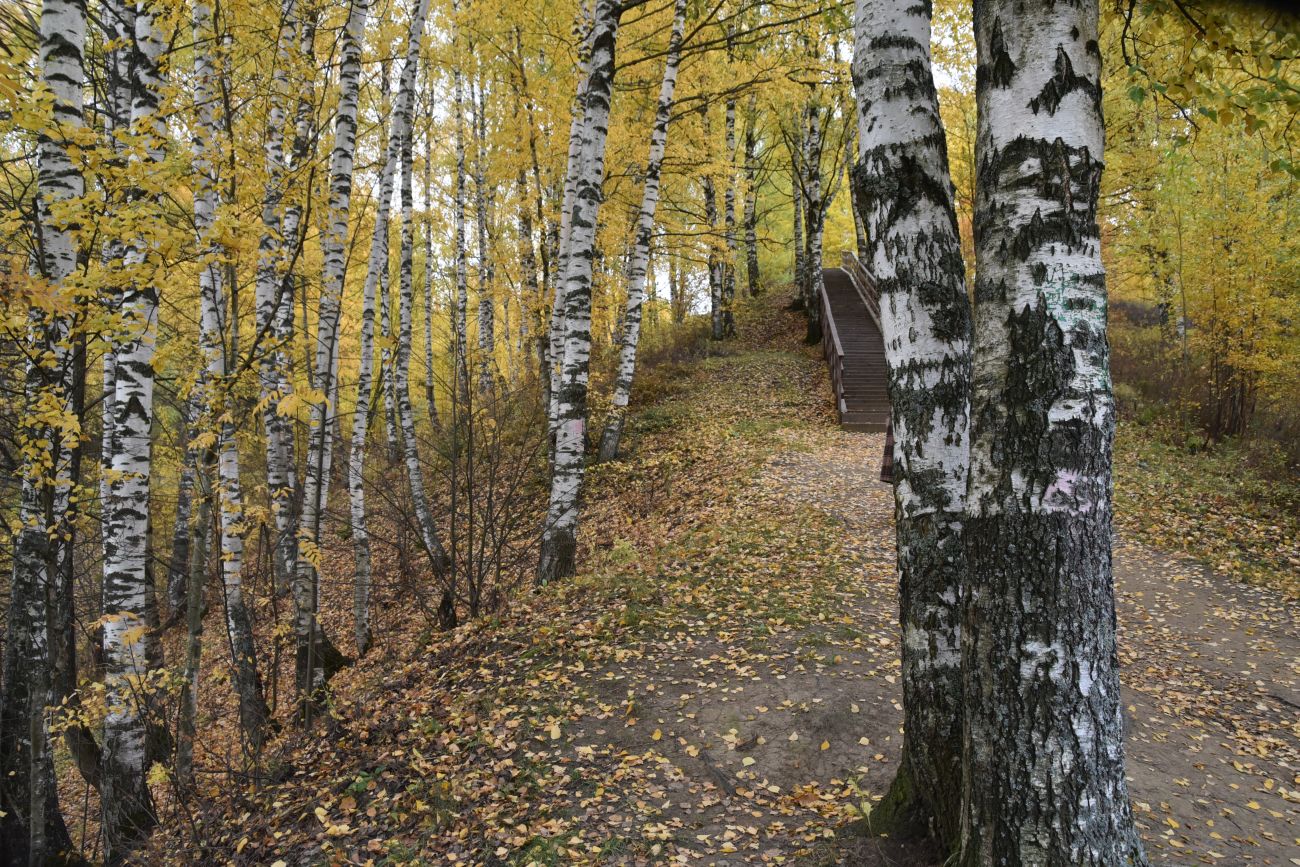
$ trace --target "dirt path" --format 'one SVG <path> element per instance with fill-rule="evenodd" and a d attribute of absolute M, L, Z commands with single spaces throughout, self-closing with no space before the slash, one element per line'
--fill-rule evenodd
<path fill-rule="evenodd" d="M 649 827 L 664 841 L 659 855 L 685 864 L 836 863 L 845 853 L 825 842 L 862 801 L 880 797 L 891 779 L 901 741 L 891 491 L 877 479 L 883 435 L 845 433 L 806 408 L 820 399 L 819 369 L 804 358 L 767 356 L 718 361 L 703 388 L 731 430 L 760 431 L 753 446 L 767 456 L 736 496 L 699 520 L 709 537 L 671 555 L 673 566 L 653 578 L 671 587 L 676 566 L 688 570 L 699 589 L 699 606 L 617 665 L 595 672 L 587 683 L 608 707 L 623 706 L 624 714 L 581 721 L 575 744 L 611 756 L 638 756 L 638 768 L 610 787 L 627 810 L 605 810 L 632 839 Z M 1194 563 L 1121 542 L 1115 550 L 1130 773 L 1138 817 L 1153 863 L 1300 864 L 1300 644 L 1296 612 L 1273 594 L 1217 580 Z M 851 849 L 852 864 L 928 864 L 925 853 L 870 845 Z M 802 393 L 761 403 L 748 419 L 744 396 L 779 393 L 788 384 Z M 736 618 L 717 582 L 740 581 L 733 604 L 749 616 Z"/>
<path fill-rule="evenodd" d="M 1300 613 L 1275 593 L 1225 582 L 1198 564 L 1119 540 L 1115 551 L 1130 776 L 1134 801 L 1153 863 L 1300 864 Z M 895 589 L 888 583 L 873 579 L 892 558 L 892 506 L 886 487 L 873 479 L 882 443 L 879 435 L 845 434 L 831 437 L 824 449 L 783 454 L 771 461 L 769 476 L 792 502 L 809 502 L 844 523 L 847 547 L 862 557 L 862 575 L 885 610 L 892 610 Z"/>

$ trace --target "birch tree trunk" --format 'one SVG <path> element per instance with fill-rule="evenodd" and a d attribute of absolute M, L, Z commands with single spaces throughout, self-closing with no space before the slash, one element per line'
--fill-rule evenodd
<path fill-rule="evenodd" d="M 736 103 L 734 98 L 729 98 L 725 104 L 724 136 L 726 151 L 727 176 L 724 194 L 724 231 L 727 257 L 722 267 L 723 337 L 731 337 L 735 335 L 734 305 L 737 249 L 735 203 L 736 189 L 735 153 L 736 145 Z"/>
<path fill-rule="evenodd" d="M 70 324 L 64 313 L 33 310 L 28 316 L 33 353 L 27 365 L 22 430 L 23 458 L 17 532 L 14 538 L 0 708 L 0 850 L 9 863 L 45 864 L 70 851 L 71 841 L 59 810 L 46 707 L 54 703 L 54 642 L 60 641 L 55 616 L 62 584 L 59 539 L 66 531 L 68 457 L 79 433 L 50 418 L 49 405 L 70 410 L 71 354 L 67 348 Z M 39 61 L 41 81 L 53 94 L 53 123 L 39 135 L 37 147 L 37 227 L 40 249 L 32 269 L 59 293 L 77 266 L 76 225 L 67 224 L 53 213 L 62 204 L 82 197 L 85 183 L 68 150 L 83 125 L 85 6 L 78 3 L 46 0 L 41 7 Z"/>
<path fill-rule="evenodd" d="M 330 161 L 328 225 L 322 239 L 324 270 L 312 375 L 313 397 L 301 517 L 299 553 L 292 592 L 295 606 L 296 672 L 303 722 L 307 722 L 327 678 L 346 662 L 324 633 L 317 620 L 318 584 L 322 515 L 325 505 L 333 440 L 331 432 L 337 405 L 328 399 L 336 391 L 339 317 L 346 261 L 345 245 L 352 188 L 362 43 L 368 9 L 367 0 L 352 0 L 340 47 L 339 100 L 335 123 L 335 137 Z"/>
<path fill-rule="evenodd" d="M 435 127 L 431 119 L 426 127 L 425 136 L 426 155 L 423 165 L 423 197 L 426 211 L 423 223 L 425 256 L 424 285 L 424 334 L 425 396 L 429 418 L 434 430 L 440 429 L 440 424 L 436 401 L 433 322 L 434 318 L 434 270 L 435 264 L 432 225 L 432 156 L 434 152 L 434 141 Z M 426 77 L 426 89 L 430 98 L 429 117 L 433 117 L 433 100 L 432 71 Z"/>
<path fill-rule="evenodd" d="M 708 245 L 706 262 L 710 299 L 710 311 L 711 339 L 720 341 L 725 335 L 725 325 L 723 291 L 723 264 L 718 256 L 715 238 L 718 221 L 718 216 L 715 185 L 711 174 L 706 172 L 701 181 L 701 185 L 704 202 L 705 221 L 707 225 L 706 241 Z M 711 142 L 712 136 L 707 103 L 701 107 L 702 123 L 705 142 Z"/>
<path fill-rule="evenodd" d="M 550 321 L 547 366 L 549 373 L 549 402 L 548 409 L 550 456 L 553 468 L 559 421 L 559 392 L 563 369 L 567 285 L 566 280 L 576 185 L 582 155 L 583 131 L 586 113 L 587 93 L 590 83 L 593 43 L 596 31 L 594 20 L 596 0 L 586 0 L 581 4 L 579 18 L 575 25 L 575 39 L 581 47 L 578 58 L 578 79 L 571 119 L 559 224 L 556 230 L 555 259 L 556 263 Z"/>
<path fill-rule="evenodd" d="M 463 76 L 458 61 L 453 66 L 453 105 L 455 169 L 453 216 L 453 229 L 455 300 L 452 310 L 453 365 L 455 370 L 455 389 L 460 403 L 467 403 L 469 396 L 468 342 L 467 325 L 468 295 L 468 269 L 466 239 L 467 182 Z M 457 20 L 454 39 L 459 40 L 460 26 Z M 459 15 L 459 3 L 453 0 L 454 14 Z"/>
<path fill-rule="evenodd" d="M 290 358 L 287 347 L 292 337 L 293 317 L 292 274 L 285 259 L 286 232 L 290 241 L 296 244 L 296 230 L 282 214 L 286 168 L 283 135 L 289 91 L 288 69 L 297 33 L 297 0 L 283 0 L 264 150 L 266 178 L 262 203 L 262 232 L 259 243 L 255 288 L 256 323 L 260 340 L 268 343 L 258 367 L 263 420 L 268 496 L 276 531 L 272 552 L 273 575 L 277 593 L 286 593 L 291 587 L 296 546 L 292 498 L 295 476 L 292 419 L 279 412 L 279 402 L 287 396 L 292 384 L 289 376 Z"/>
<path fill-rule="evenodd" d="M 571 162 L 574 191 L 568 242 L 561 255 L 564 290 L 564 352 L 557 396 L 557 421 L 554 469 L 548 512 L 544 526 L 537 578 L 541 584 L 574 574 L 579 500 L 584 468 L 584 446 L 587 417 L 587 394 L 591 341 L 591 292 L 596 230 L 601 198 L 607 128 L 615 69 L 614 60 L 621 5 L 613 0 L 595 0 L 590 67 L 585 95 L 580 147 L 577 159 Z"/>
<path fill-rule="evenodd" d="M 811 99 L 807 109 L 808 127 L 806 137 L 806 156 L 804 162 L 805 231 L 804 296 L 808 324 L 806 342 L 811 344 L 820 341 L 822 332 L 820 302 L 823 284 L 822 269 L 822 240 L 825 214 L 821 185 L 821 166 L 822 144 L 820 120 L 820 106 Z"/>
<path fill-rule="evenodd" d="M 895 519 L 899 583 L 905 740 L 901 765 L 888 796 L 871 814 L 872 831 L 888 833 L 908 824 L 931 827 L 947 852 L 958 848 L 960 825 L 962 690 L 960 650 L 961 595 L 965 572 L 961 533 L 969 469 L 970 313 L 943 128 L 931 68 L 929 7 L 906 0 L 856 0 L 853 72 L 858 115 L 858 165 L 852 199 L 861 209 L 868 240 L 865 264 L 877 281 L 892 411 Z"/>
<path fill-rule="evenodd" d="M 204 0 L 196 0 L 193 9 L 195 96 L 197 108 L 193 170 L 195 180 L 194 215 L 199 247 L 200 345 L 207 365 L 201 385 L 209 421 L 217 431 L 217 509 L 220 531 L 220 555 L 227 628 L 232 656 L 233 682 L 238 696 L 241 727 L 252 755 L 257 756 L 263 747 L 270 714 L 263 695 L 249 611 L 243 599 L 243 504 L 236 431 L 231 407 L 227 403 L 229 364 L 234 348 L 225 344 L 227 333 L 233 335 L 234 310 L 228 308 L 223 251 L 212 235 L 219 204 L 217 168 L 222 163 L 221 130 L 216 109 L 223 89 L 210 52 L 221 40 L 213 24 L 211 9 Z"/>
<path fill-rule="evenodd" d="M 191 542 L 191 523 L 195 477 L 195 451 L 192 444 L 201 410 L 199 403 L 201 395 L 199 389 L 195 389 L 182 409 L 181 430 L 181 451 L 184 456 L 178 483 L 177 502 L 173 525 L 171 553 L 166 586 L 168 598 L 169 624 L 177 622 L 185 613 L 188 584 L 189 551 Z"/>
<path fill-rule="evenodd" d="M 411 119 L 418 63 L 418 51 L 428 13 L 429 0 L 423 0 L 413 11 L 408 32 L 405 63 L 401 75 L 397 103 L 392 115 L 392 130 L 386 141 L 385 160 L 380 179 L 374 231 L 370 248 L 363 297 L 358 383 L 349 457 L 348 482 L 355 563 L 353 610 L 355 639 L 359 654 L 364 654 L 370 646 L 370 605 L 371 563 L 364 486 L 366 439 L 372 393 L 373 344 L 376 288 L 387 268 L 389 256 L 388 229 L 395 171 L 399 161 L 411 158 Z M 409 370 L 410 313 L 409 309 L 411 253 L 406 244 L 407 227 L 404 221 L 402 259 L 403 309 L 407 311 L 404 335 L 407 342 L 406 364 Z M 403 220 L 409 220 L 409 165 L 403 163 Z M 402 371 L 395 367 L 393 396 L 398 407 L 402 405 Z M 414 428 L 407 432 L 403 425 L 406 442 L 413 441 Z"/>
<path fill-rule="evenodd" d="M 365 499 L 364 478 L 367 433 L 373 387 L 373 368 L 376 295 L 381 272 L 388 257 L 388 230 L 395 162 L 391 139 L 380 177 L 376 216 L 363 293 L 356 400 L 354 409 L 348 463 L 348 481 L 351 539 L 354 552 L 354 578 L 353 611 L 354 633 L 358 655 L 365 655 L 370 643 L 369 599 L 371 579 L 371 557 Z"/>
<path fill-rule="evenodd" d="M 1036 0 L 1015 5 L 981 0 L 975 7 L 978 119 L 972 465 L 964 540 L 971 576 L 963 624 L 966 712 L 962 865 L 1127 865 L 1147 863 L 1133 821 L 1125 774 L 1111 561 L 1111 454 L 1114 420 L 1106 328 L 1106 297 L 1096 210 L 1103 149 L 1097 0 L 1065 4 Z"/>
<path fill-rule="evenodd" d="M 106 862 L 118 863 L 147 836 L 156 821 L 145 777 L 148 763 L 146 746 L 149 658 L 147 647 L 154 605 L 149 553 L 149 506 L 151 482 L 151 438 L 158 292 L 154 262 L 146 240 L 130 239 L 124 259 L 131 281 L 123 288 L 119 304 L 123 322 L 115 340 L 114 443 L 108 499 L 109 513 L 105 532 L 103 590 L 103 639 L 107 712 L 105 722 L 101 792 Z M 164 49 L 152 3 L 140 3 L 136 8 L 132 117 L 133 133 L 143 139 L 143 147 L 129 159 L 161 162 L 164 136 L 157 114 L 163 83 L 158 66 Z"/>
<path fill-rule="evenodd" d="M 202 644 L 203 619 L 206 613 L 206 597 L 204 588 L 208 565 L 209 540 L 212 532 L 211 451 L 204 450 L 190 455 L 195 463 L 195 474 L 198 490 L 197 511 L 193 529 L 193 540 L 188 551 L 189 559 L 186 565 L 186 644 L 181 692 L 178 698 L 179 709 L 174 774 L 179 786 L 186 791 L 193 783 L 193 747 L 197 732 L 198 695 Z"/>
<path fill-rule="evenodd" d="M 743 209 L 743 225 L 745 236 L 747 284 L 750 297 L 756 297 L 761 291 L 761 282 L 758 255 L 757 230 L 757 183 L 758 177 L 756 124 L 758 119 L 756 113 L 755 100 L 751 99 L 743 139 L 745 182 L 746 181 Z"/>
<path fill-rule="evenodd" d="M 673 23 L 654 125 L 651 134 L 644 189 L 635 232 L 635 239 L 627 267 L 628 285 L 619 363 L 609 417 L 601 438 L 599 460 L 611 460 L 617 455 L 634 377 L 645 295 L 645 288 L 655 214 L 660 194 L 660 178 L 665 150 L 667 131 L 671 118 L 685 22 L 686 0 L 676 0 Z"/>
<path fill-rule="evenodd" d="M 490 224 L 493 195 L 487 180 L 486 102 L 484 81 L 480 78 L 476 88 L 470 88 L 474 97 L 471 101 L 475 140 L 474 172 L 478 263 L 478 306 L 477 311 L 479 363 L 479 392 L 488 393 L 492 390 L 495 371 L 494 355 L 495 339 L 495 320 L 494 265 L 491 258 L 490 239 Z"/>
<path fill-rule="evenodd" d="M 794 251 L 793 269 L 795 286 L 800 304 L 806 301 L 805 285 L 806 279 L 806 247 L 804 226 L 805 200 L 804 184 L 805 180 L 803 166 L 805 162 L 806 139 L 803 128 L 797 124 L 795 139 L 790 145 L 792 197 L 793 202 L 792 229 L 792 244 Z"/>

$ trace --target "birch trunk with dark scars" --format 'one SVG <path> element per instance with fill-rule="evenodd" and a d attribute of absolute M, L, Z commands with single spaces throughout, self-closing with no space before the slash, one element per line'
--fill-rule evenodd
<path fill-rule="evenodd" d="M 371 557 L 365 499 L 364 478 L 366 443 L 373 388 L 374 337 L 376 296 L 381 270 L 388 257 L 388 230 L 396 156 L 390 140 L 380 178 L 375 222 L 363 291 L 356 400 L 354 409 L 348 461 L 348 482 L 351 538 L 354 554 L 354 578 L 353 611 L 354 633 L 358 655 L 365 655 L 370 642 L 369 592 L 371 580 Z"/>
<path fill-rule="evenodd" d="M 966 706 L 962 865 L 1129 865 L 1146 863 L 1131 811 L 1125 773 L 1111 562 L 1111 454 L 1114 420 L 1106 325 L 1106 294 L 1097 213 L 1103 146 L 1097 0 L 1066 4 L 1040 0 L 1017 4 L 979 0 L 975 6 L 978 126 L 971 481 L 963 535 L 970 573 L 962 637 Z"/>
<path fill-rule="evenodd" d="M 822 244 L 825 210 L 822 196 L 821 173 L 822 142 L 819 105 L 814 101 L 810 101 L 807 111 L 808 124 L 805 141 L 804 176 L 803 187 L 805 210 L 805 241 L 803 293 L 808 325 L 806 343 L 815 343 L 821 340 L 822 249 Z"/>
<path fill-rule="evenodd" d="M 158 302 L 157 267 L 146 240 L 126 239 L 125 265 L 130 278 L 120 293 L 121 326 L 114 338 L 115 374 L 113 385 L 113 449 L 104 538 L 103 609 L 103 640 L 107 710 L 104 725 L 101 790 L 106 862 L 119 863 L 145 838 L 156 822 L 146 779 L 148 764 L 146 741 L 150 698 L 145 687 L 149 671 L 151 622 L 156 613 L 149 547 L 149 516 L 155 351 Z M 131 130 L 143 144 L 128 157 L 134 161 L 162 162 L 165 131 L 157 115 L 163 84 L 159 65 L 165 46 L 156 21 L 157 12 L 152 4 L 142 3 L 136 7 Z M 137 204 L 148 201 L 142 192 L 132 197 Z"/>
<path fill-rule="evenodd" d="M 336 403 L 328 398 L 335 393 L 338 368 L 338 335 L 346 257 L 345 243 L 350 209 L 357 124 L 357 106 L 363 37 L 368 8 L 367 0 L 352 0 L 340 44 L 339 99 L 335 122 L 335 135 L 330 161 L 328 223 L 322 237 L 324 269 L 312 371 L 313 398 L 308 440 L 308 455 L 300 514 L 300 542 L 293 586 L 295 612 L 296 676 L 303 721 L 307 721 L 328 677 L 345 663 L 344 657 L 327 638 L 317 619 L 318 575 L 322 518 L 326 503 L 332 453 Z"/>
<path fill-rule="evenodd" d="M 743 225 L 745 237 L 747 285 L 751 297 L 757 296 L 761 291 L 761 285 L 757 237 L 757 183 L 758 177 L 756 124 L 757 120 L 755 101 L 751 98 L 743 139 L 744 156 L 745 188 L 743 211 Z"/>
<path fill-rule="evenodd" d="M 418 11 L 420 30 L 412 26 L 393 124 L 393 139 L 399 143 L 398 160 L 400 175 L 401 236 L 400 245 L 398 335 L 394 361 L 394 391 L 407 477 L 422 544 L 436 579 L 442 585 L 443 595 L 439 609 L 443 626 L 449 628 L 455 626 L 454 587 L 449 583 L 450 562 L 433 518 L 420 461 L 409 377 L 413 322 L 413 261 L 414 245 L 412 116 L 416 73 L 419 59 L 419 45 L 429 0 L 422 0 Z"/>
<path fill-rule="evenodd" d="M 803 165 L 803 137 L 800 133 L 799 140 L 791 148 L 792 221 L 793 273 L 797 302 L 801 306 L 805 303 L 806 261 L 805 233 L 804 226 L 805 204 Z"/>
<path fill-rule="evenodd" d="M 685 22 L 686 0 L 676 0 L 673 23 L 654 125 L 651 134 L 642 201 L 638 215 L 633 247 L 627 265 L 627 297 L 623 323 L 620 358 L 609 415 L 600 443 L 599 460 L 610 461 L 617 455 L 634 378 L 645 295 L 645 289 L 655 214 L 660 194 L 660 179 L 668 129 L 671 118 Z"/>
<path fill-rule="evenodd" d="M 292 336 L 293 320 L 292 275 L 285 260 L 286 232 L 296 233 L 281 211 L 287 167 L 283 140 L 289 89 L 287 70 L 297 35 L 297 0 L 283 0 L 264 149 L 265 183 L 262 202 L 262 232 L 259 243 L 255 284 L 256 323 L 260 340 L 266 343 L 258 369 L 265 442 L 265 453 L 268 497 L 276 530 L 271 554 L 276 593 L 286 593 L 291 587 L 296 547 L 293 495 L 295 476 L 292 424 L 290 418 L 279 412 L 279 402 L 287 396 L 291 385 L 288 346 Z M 294 246 L 296 236 L 286 238 Z"/>
<path fill-rule="evenodd" d="M 723 292 L 724 264 L 718 255 L 715 239 L 718 221 L 718 214 L 715 184 L 712 176 L 707 170 L 701 179 L 701 189 L 704 201 L 704 215 L 707 226 L 706 239 L 708 246 L 706 262 L 710 299 L 710 314 L 711 336 L 712 340 L 722 340 L 725 335 L 725 314 Z M 704 138 L 707 143 L 712 139 L 712 135 L 707 102 L 700 108 Z"/>
<path fill-rule="evenodd" d="M 905 719 L 902 761 L 889 794 L 871 814 L 872 831 L 896 834 L 910 824 L 932 830 L 946 851 L 957 849 L 960 833 L 962 690 L 960 650 L 961 593 L 966 571 L 961 534 L 969 469 L 970 311 L 943 129 L 931 70 L 929 6 L 906 0 L 856 0 L 853 72 L 858 118 L 858 165 L 851 197 L 865 224 L 866 265 L 878 284 L 894 438 L 893 471 Z"/>
<path fill-rule="evenodd" d="M 374 334 L 377 289 L 387 290 L 383 277 L 387 270 L 389 255 L 389 227 L 394 177 L 398 161 L 410 154 L 411 120 L 415 95 L 419 45 L 427 17 L 429 0 L 422 0 L 413 11 L 407 38 L 405 64 L 401 74 L 397 104 L 392 113 L 391 130 L 384 143 L 385 157 L 380 177 L 374 229 L 371 241 L 364 284 L 357 387 L 348 463 L 348 485 L 350 509 L 350 524 L 355 560 L 353 604 L 354 635 L 358 654 L 366 653 L 370 645 L 370 606 L 371 558 L 364 484 L 366 441 L 373 389 Z M 410 269 L 409 252 L 403 247 L 402 268 Z M 411 290 L 410 276 L 403 274 L 403 292 Z M 395 408 L 400 399 L 395 389 L 390 389 Z"/>
<path fill-rule="evenodd" d="M 453 218 L 453 247 L 455 298 L 452 307 L 452 344 L 455 392 L 460 403 L 467 403 L 469 395 L 469 370 L 467 321 L 468 299 L 468 267 L 466 241 L 467 181 L 463 75 L 458 62 L 453 67 L 453 128 L 455 163 Z M 453 11 L 459 15 L 459 4 L 453 0 Z M 459 40 L 459 23 L 453 39 Z"/>
<path fill-rule="evenodd" d="M 26 368 L 22 427 L 19 433 L 23 456 L 17 531 L 13 538 L 12 567 L 0 702 L 0 859 L 13 864 L 58 863 L 71 856 L 71 841 L 59 807 L 46 707 L 55 704 L 55 660 L 59 652 L 58 608 L 72 600 L 60 600 L 63 547 L 57 540 L 67 534 L 69 459 L 77 432 L 50 420 L 50 404 L 65 412 L 71 411 L 72 355 L 68 348 L 70 323 L 65 313 L 32 310 L 28 319 L 33 352 Z M 39 72 L 54 98 L 52 124 L 38 136 L 36 208 L 39 251 L 31 269 L 59 295 L 77 266 L 76 226 L 66 224 L 52 213 L 62 203 L 82 197 L 85 183 L 68 149 L 83 125 L 84 49 L 87 13 L 83 3 L 44 0 L 40 18 Z"/>
<path fill-rule="evenodd" d="M 736 133 L 736 104 L 734 98 L 729 98 L 725 104 L 724 134 L 727 174 L 724 192 L 724 234 L 726 250 L 726 258 L 722 268 L 722 315 L 723 337 L 735 336 L 734 304 L 737 251 L 735 195 L 736 174 L 735 167 Z"/>
<path fill-rule="evenodd" d="M 581 47 L 578 58 L 578 74 L 569 132 L 566 166 L 561 200 L 559 226 L 554 226 L 556 263 L 548 340 L 549 403 L 548 408 L 550 459 L 553 469 L 559 421 L 559 392 L 563 369 L 563 356 L 565 352 L 567 271 L 577 177 L 580 172 L 587 96 L 590 83 L 591 67 L 596 29 L 594 25 L 595 0 L 583 0 L 578 20 L 575 24 L 575 39 Z"/>
<path fill-rule="evenodd" d="M 574 189 L 567 246 L 561 256 L 564 293 L 564 349 L 556 397 L 557 417 L 554 469 L 547 516 L 543 530 L 537 580 L 544 583 L 574 574 L 579 504 L 584 468 L 584 447 L 587 419 L 587 393 L 591 344 L 591 294 L 597 223 L 601 199 L 607 129 L 615 70 L 614 61 L 621 6 L 616 0 L 596 0 L 593 16 L 590 69 L 587 79 L 579 153 L 570 163 Z"/>
<path fill-rule="evenodd" d="M 440 424 L 436 401 L 433 324 L 434 318 L 434 270 L 435 264 L 431 212 L 432 192 L 432 169 L 435 126 L 429 121 L 425 133 L 426 152 L 422 173 L 424 202 L 426 211 L 423 219 L 425 260 L 423 293 L 424 299 L 424 387 L 427 410 L 432 427 L 436 430 L 440 428 Z M 429 117 L 434 115 L 433 100 L 432 71 L 426 73 L 426 89 L 430 97 Z"/>
<path fill-rule="evenodd" d="M 495 271 L 491 256 L 491 219 L 493 196 L 487 177 L 487 131 L 485 85 L 481 77 L 476 87 L 470 87 L 474 97 L 471 101 L 475 141 L 474 170 L 475 196 L 475 215 L 478 263 L 478 305 L 477 310 L 479 369 L 478 389 L 482 394 L 492 390 L 496 368 L 494 359 L 495 337 L 495 300 L 494 283 Z"/>
<path fill-rule="evenodd" d="M 227 403 L 229 364 L 234 347 L 225 345 L 226 335 L 233 333 L 232 320 L 236 312 L 228 306 L 224 252 L 212 236 L 219 203 L 217 170 L 222 161 L 221 130 L 216 111 L 224 85 L 219 79 L 210 51 L 220 41 L 213 25 L 211 9 L 204 0 L 197 0 L 193 8 L 195 101 L 197 106 L 194 147 L 194 221 L 197 232 L 199 263 L 200 327 L 199 344 L 207 365 L 200 384 L 209 422 L 217 432 L 217 510 L 220 532 L 220 559 L 228 636 L 232 655 L 233 682 L 238 696 L 241 728 L 253 756 L 261 753 L 270 716 L 264 697 L 256 659 L 251 617 L 243 596 L 243 500 L 233 410 Z"/>

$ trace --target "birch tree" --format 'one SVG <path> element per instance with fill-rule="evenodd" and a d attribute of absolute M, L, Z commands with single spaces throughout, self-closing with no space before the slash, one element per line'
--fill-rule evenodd
<path fill-rule="evenodd" d="M 900 611 L 905 740 L 901 765 L 888 796 L 872 813 L 872 830 L 885 831 L 912 822 L 931 827 L 946 850 L 958 847 L 960 826 L 962 691 L 960 648 L 961 597 L 965 571 L 961 534 L 969 469 L 970 314 L 943 129 L 931 68 L 929 7 L 904 0 L 856 0 L 853 78 L 857 98 L 858 164 L 852 198 L 860 204 L 867 242 L 865 263 L 879 290 L 894 438 L 893 473 Z"/>
<path fill-rule="evenodd" d="M 265 182 L 262 203 L 262 231 L 259 241 L 255 288 L 256 322 L 259 340 L 266 343 L 259 365 L 260 398 L 265 439 L 265 456 L 268 494 L 275 527 L 272 559 L 276 591 L 284 594 L 291 587 L 296 549 L 292 496 L 296 479 L 293 435 L 290 418 L 278 409 L 292 388 L 290 358 L 287 349 L 293 330 L 293 277 L 286 259 L 286 238 L 296 245 L 296 217 L 291 221 L 282 208 L 287 167 L 283 139 L 289 88 L 288 70 L 298 32 L 298 0 L 283 0 L 276 44 L 275 69 L 272 79 L 264 149 Z M 299 130 L 294 143 L 295 159 L 302 160 L 307 131 Z"/>
<path fill-rule="evenodd" d="M 308 442 L 308 456 L 301 509 L 300 542 L 293 587 L 296 647 L 296 677 L 304 721 L 310 718 L 311 707 L 329 675 L 345 662 L 324 633 L 317 618 L 319 560 L 322 518 L 326 499 L 333 443 L 332 430 L 337 404 L 329 399 L 335 391 L 338 367 L 338 331 L 346 258 L 345 244 L 350 209 L 357 124 L 357 107 L 363 34 L 368 10 L 367 0 L 352 0 L 340 44 L 339 99 L 335 122 L 335 137 L 330 159 L 328 224 L 322 239 L 324 269 L 312 374 L 313 397 Z"/>
<path fill-rule="evenodd" d="M 209 421 L 217 433 L 217 509 L 220 531 L 220 558 L 227 626 L 241 726 L 254 756 L 261 751 L 269 718 L 257 664 L 251 618 L 243 596 L 243 501 L 233 408 L 227 405 L 226 392 L 230 386 L 228 361 L 238 351 L 233 338 L 235 310 L 228 308 L 225 281 L 227 255 L 213 235 L 219 204 L 218 168 L 223 162 L 222 134 L 217 109 L 223 87 L 212 53 L 223 42 L 213 24 L 212 11 L 204 0 L 196 0 L 193 8 L 194 60 L 196 116 L 193 169 L 195 183 L 194 220 L 198 238 L 200 306 L 200 347 L 207 365 L 200 383 Z"/>
<path fill-rule="evenodd" d="M 747 286 L 751 297 L 756 297 L 761 291 L 760 267 L 758 257 L 757 222 L 757 197 L 758 179 L 757 132 L 756 128 L 758 120 L 755 99 L 751 98 L 743 136 L 743 156 L 745 179 L 745 185 L 742 220 L 745 238 Z"/>
<path fill-rule="evenodd" d="M 54 297 L 51 304 L 33 307 L 27 318 L 31 353 L 25 371 L 24 423 L 20 433 L 23 457 L 17 531 L 14 540 L 0 707 L 0 853 L 10 863 L 44 864 L 70 849 L 70 839 L 59 808 L 46 707 L 54 703 L 54 610 L 60 586 L 59 540 L 64 537 L 69 480 L 66 458 L 80 430 L 69 414 L 71 320 Z M 62 293 L 77 266 L 76 225 L 67 212 L 84 193 L 84 180 L 68 148 L 82 130 L 86 12 L 81 3 L 45 0 L 40 10 L 39 78 L 53 99 L 51 123 L 37 138 L 36 212 L 39 253 L 31 268 L 54 296 Z"/>
<path fill-rule="evenodd" d="M 595 0 L 592 22 L 590 65 L 583 101 L 583 114 L 577 158 L 569 161 L 573 192 L 567 244 L 562 243 L 560 280 L 564 288 L 564 348 L 556 397 L 556 440 L 551 492 L 543 532 L 537 579 L 540 584 L 571 575 L 575 569 L 579 501 L 584 469 L 584 446 L 587 418 L 587 392 L 591 344 L 591 302 L 592 268 L 601 195 L 607 129 L 615 68 L 615 46 L 622 6 L 614 0 Z"/>
<path fill-rule="evenodd" d="M 684 30 L 686 0 L 677 0 L 655 120 L 651 134 L 644 189 L 635 231 L 633 247 L 627 265 L 627 295 L 619 364 L 609 416 L 601 438 L 599 457 L 602 461 L 613 459 L 617 454 L 634 378 L 644 302 L 648 260 L 656 210 L 660 194 L 660 180 L 669 124 L 671 119 Z"/>
<path fill-rule="evenodd" d="M 148 545 L 151 477 L 154 370 L 158 300 L 158 263 L 146 238 L 129 238 L 124 261 L 129 282 L 120 291 L 121 328 L 114 336 L 113 444 L 104 539 L 103 607 L 103 643 L 107 713 L 105 718 L 101 793 L 106 861 L 119 863 L 148 833 L 155 821 L 147 784 L 146 721 L 149 663 L 147 640 L 155 614 Z M 156 20 L 158 10 L 150 3 L 139 3 L 135 13 L 131 120 L 133 133 L 140 137 L 140 145 L 129 157 L 142 183 L 154 184 L 143 165 L 154 166 L 162 161 L 164 134 L 158 114 L 163 84 L 160 65 L 165 45 Z M 132 197 L 135 202 L 157 201 L 159 192 L 143 187 Z"/>
<path fill-rule="evenodd" d="M 817 343 L 821 338 L 821 295 L 823 290 L 822 263 L 822 242 L 825 214 L 822 187 L 821 161 L 822 155 L 821 108 L 814 97 L 810 97 L 806 111 L 807 126 L 804 137 L 803 175 L 801 180 L 802 202 L 805 211 L 804 224 L 804 251 L 802 291 L 807 319 L 806 343 Z"/>
<path fill-rule="evenodd" d="M 964 542 L 971 576 L 962 637 L 966 705 L 962 865 L 1023 864 L 1125 865 L 1146 863 L 1131 811 L 1125 775 L 1111 562 L 1111 449 L 1114 421 L 1106 326 L 1106 294 L 1096 210 L 1103 149 L 1097 2 L 1015 4 L 982 1 L 975 6 L 978 116 L 972 463 Z"/>

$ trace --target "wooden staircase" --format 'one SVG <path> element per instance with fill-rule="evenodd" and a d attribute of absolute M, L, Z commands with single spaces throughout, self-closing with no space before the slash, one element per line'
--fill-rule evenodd
<path fill-rule="evenodd" d="M 823 269 L 822 320 L 823 350 L 829 366 L 841 427 L 846 430 L 875 432 L 886 430 L 890 413 L 887 385 L 887 371 L 879 314 L 879 303 L 874 281 L 855 256 L 846 252 L 843 256 L 843 267 Z"/>

